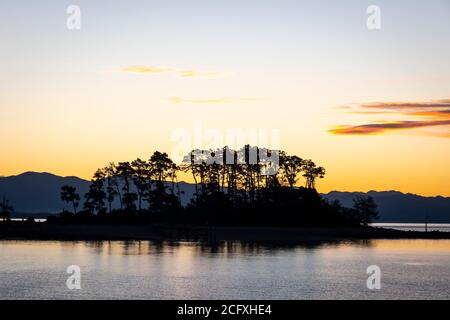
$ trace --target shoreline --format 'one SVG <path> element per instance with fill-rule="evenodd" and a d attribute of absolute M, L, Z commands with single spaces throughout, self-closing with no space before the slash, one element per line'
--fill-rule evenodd
<path fill-rule="evenodd" d="M 262 243 L 289 243 L 315 241 L 328 241 L 365 240 L 386 239 L 450 239 L 450 232 L 437 232 L 403 231 L 370 227 L 364 228 L 332 227 L 300 227 L 296 228 L 288 227 L 236 227 L 214 226 L 149 225 L 105 225 L 77 224 L 69 225 L 38 223 L 25 223 L 21 222 L 7 223 L 0 223 L 0 240 L 44 240 L 67 241 L 139 241 L 143 240 L 154 241 L 185 241 L 208 242 L 236 241 Z"/>

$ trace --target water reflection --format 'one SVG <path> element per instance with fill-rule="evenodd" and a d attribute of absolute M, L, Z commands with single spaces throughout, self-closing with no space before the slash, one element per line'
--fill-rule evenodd
<path fill-rule="evenodd" d="M 0 241 L 0 255 L 3 259 L 0 265 L 0 298 L 61 299 L 287 299 L 341 299 L 382 298 L 392 299 L 405 298 L 450 298 L 450 240 L 356 240 L 352 241 L 308 242 L 293 244 L 259 244 L 230 241 L 226 242 L 122 241 Z M 365 285 L 367 265 L 380 265 L 383 272 L 383 290 L 378 292 L 368 291 Z M 83 290 L 76 292 L 68 291 L 65 285 L 67 265 L 80 265 L 83 276 Z"/>
<path fill-rule="evenodd" d="M 335 248 L 348 246 L 353 247 L 374 247 L 374 240 L 348 240 L 346 241 L 308 241 L 297 243 L 259 243 L 236 241 L 218 241 L 196 242 L 174 241 L 76 241 L 69 241 L 59 243 L 64 247 L 86 247 L 98 254 L 115 255 L 148 255 L 172 253 L 180 249 L 188 249 L 202 255 L 221 254 L 238 255 L 240 254 L 249 255 L 267 254 L 268 252 L 287 251 L 293 251 L 299 249 L 310 249 Z"/>

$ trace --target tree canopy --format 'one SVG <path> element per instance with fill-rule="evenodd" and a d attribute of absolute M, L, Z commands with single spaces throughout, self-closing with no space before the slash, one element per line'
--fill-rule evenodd
<path fill-rule="evenodd" d="M 65 219 L 103 222 L 166 222 L 203 224 L 297 226 L 322 225 L 337 226 L 359 225 L 366 226 L 375 216 L 376 206 L 372 200 L 357 199 L 353 209 L 344 208 L 337 202 L 329 202 L 321 197 L 316 190 L 316 181 L 325 177 L 325 169 L 312 161 L 295 155 L 288 155 L 285 151 L 271 150 L 247 145 L 238 150 L 233 150 L 228 147 L 212 150 L 193 150 L 185 156 L 183 162 L 179 164 L 174 163 L 166 153 L 156 151 L 146 160 L 138 159 L 128 162 L 111 163 L 95 172 L 88 191 L 84 196 L 83 210 L 77 214 L 80 197 L 73 186 L 62 186 L 60 198 L 73 206 L 73 213 L 71 217 L 66 211 Z M 194 181 L 195 193 L 187 207 L 181 207 L 181 193 L 177 179 L 179 172 L 189 173 Z"/>

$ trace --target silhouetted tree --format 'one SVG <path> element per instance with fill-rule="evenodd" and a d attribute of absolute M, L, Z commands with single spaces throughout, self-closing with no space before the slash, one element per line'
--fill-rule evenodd
<path fill-rule="evenodd" d="M 109 211 L 111 214 L 112 210 L 112 203 L 113 203 L 116 196 L 117 195 L 119 196 L 120 208 L 123 209 L 123 204 L 119 185 L 117 176 L 116 167 L 114 163 L 110 163 L 108 166 L 102 169 L 104 176 L 106 180 L 106 198 L 108 202 Z"/>
<path fill-rule="evenodd" d="M 77 212 L 76 208 L 78 207 L 79 203 L 80 197 L 78 193 L 76 193 L 76 188 L 72 186 L 66 185 L 65 185 L 61 187 L 61 200 L 62 200 L 68 203 L 72 203 L 74 212 L 75 215 Z"/>
<path fill-rule="evenodd" d="M 173 163 L 169 171 L 168 175 L 171 182 L 171 189 L 172 195 L 175 195 L 175 193 L 177 194 L 178 199 L 180 199 L 180 191 L 177 179 L 177 173 L 180 169 L 181 168 L 174 163 Z M 177 190 L 175 191 L 175 188 L 177 188 Z"/>
<path fill-rule="evenodd" d="M 166 182 L 169 178 L 174 183 L 176 176 L 177 167 L 167 154 L 157 151 L 149 158 L 149 163 L 151 180 L 155 183 L 155 187 L 150 190 L 147 195 L 147 199 L 151 207 L 151 210 L 155 212 L 161 212 L 172 206 L 178 201 L 174 195 L 174 190 L 173 188 L 170 197 L 166 194 Z"/>
<path fill-rule="evenodd" d="M 135 203 L 138 197 L 136 193 L 131 192 L 131 183 L 133 176 L 134 172 L 132 167 L 129 162 L 119 162 L 116 169 L 117 171 L 117 175 L 123 180 L 123 185 L 122 189 L 124 193 L 123 194 L 122 198 L 124 209 L 129 212 L 130 211 L 135 211 L 136 207 Z"/>
<path fill-rule="evenodd" d="M 88 210 L 91 213 L 100 213 L 105 211 L 105 204 L 106 194 L 103 190 L 104 183 L 105 179 L 105 174 L 103 170 L 99 169 L 95 173 L 90 185 L 89 190 L 85 195 L 84 209 Z"/>
<path fill-rule="evenodd" d="M 4 195 L 2 201 L 0 204 L 0 215 L 3 221 L 8 221 L 10 220 L 10 216 L 13 211 L 14 210 L 12 206 L 9 205 L 9 199 L 8 201 Z"/>
<path fill-rule="evenodd" d="M 151 174 L 158 184 L 162 185 L 169 176 L 174 164 L 167 154 L 168 153 L 162 153 L 157 151 L 154 152 L 149 161 L 151 169 Z"/>
<path fill-rule="evenodd" d="M 297 182 L 297 176 L 303 171 L 304 161 L 300 157 L 296 156 L 288 156 L 285 152 L 281 152 L 279 156 L 279 165 L 282 172 L 283 177 L 291 189 L 292 189 Z"/>
<path fill-rule="evenodd" d="M 303 163 L 303 168 L 302 168 L 304 172 L 303 176 L 306 178 L 306 182 L 305 187 L 311 189 L 315 189 L 315 183 L 317 178 L 323 178 L 325 174 L 325 169 L 322 167 L 317 167 L 313 161 L 309 160 L 305 160 Z"/>
<path fill-rule="evenodd" d="M 194 150 L 184 157 L 182 163 L 179 167 L 181 171 L 186 173 L 190 171 L 192 175 L 194 182 L 195 190 L 194 197 L 198 197 L 198 182 L 197 177 L 195 173 L 194 161 L 195 159 L 195 152 Z"/>
<path fill-rule="evenodd" d="M 144 196 L 146 191 L 148 191 L 151 186 L 151 173 L 150 166 L 147 162 L 142 160 L 138 158 L 131 163 L 132 173 L 132 178 L 137 191 L 138 203 L 138 209 L 141 210 L 142 208 L 142 199 Z"/>
<path fill-rule="evenodd" d="M 354 200 L 353 198 L 354 205 L 353 208 L 357 213 L 359 220 L 362 226 L 366 226 L 374 220 L 372 219 L 377 219 L 378 215 L 377 206 L 373 198 L 374 197 L 369 196 L 366 198 L 361 196 L 357 196 Z"/>

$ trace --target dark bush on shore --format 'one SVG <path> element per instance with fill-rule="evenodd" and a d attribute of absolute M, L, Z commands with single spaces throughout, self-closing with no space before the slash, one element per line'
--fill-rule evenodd
<path fill-rule="evenodd" d="M 30 216 L 30 217 L 27 218 L 26 222 L 29 223 L 35 223 L 35 218 Z"/>

